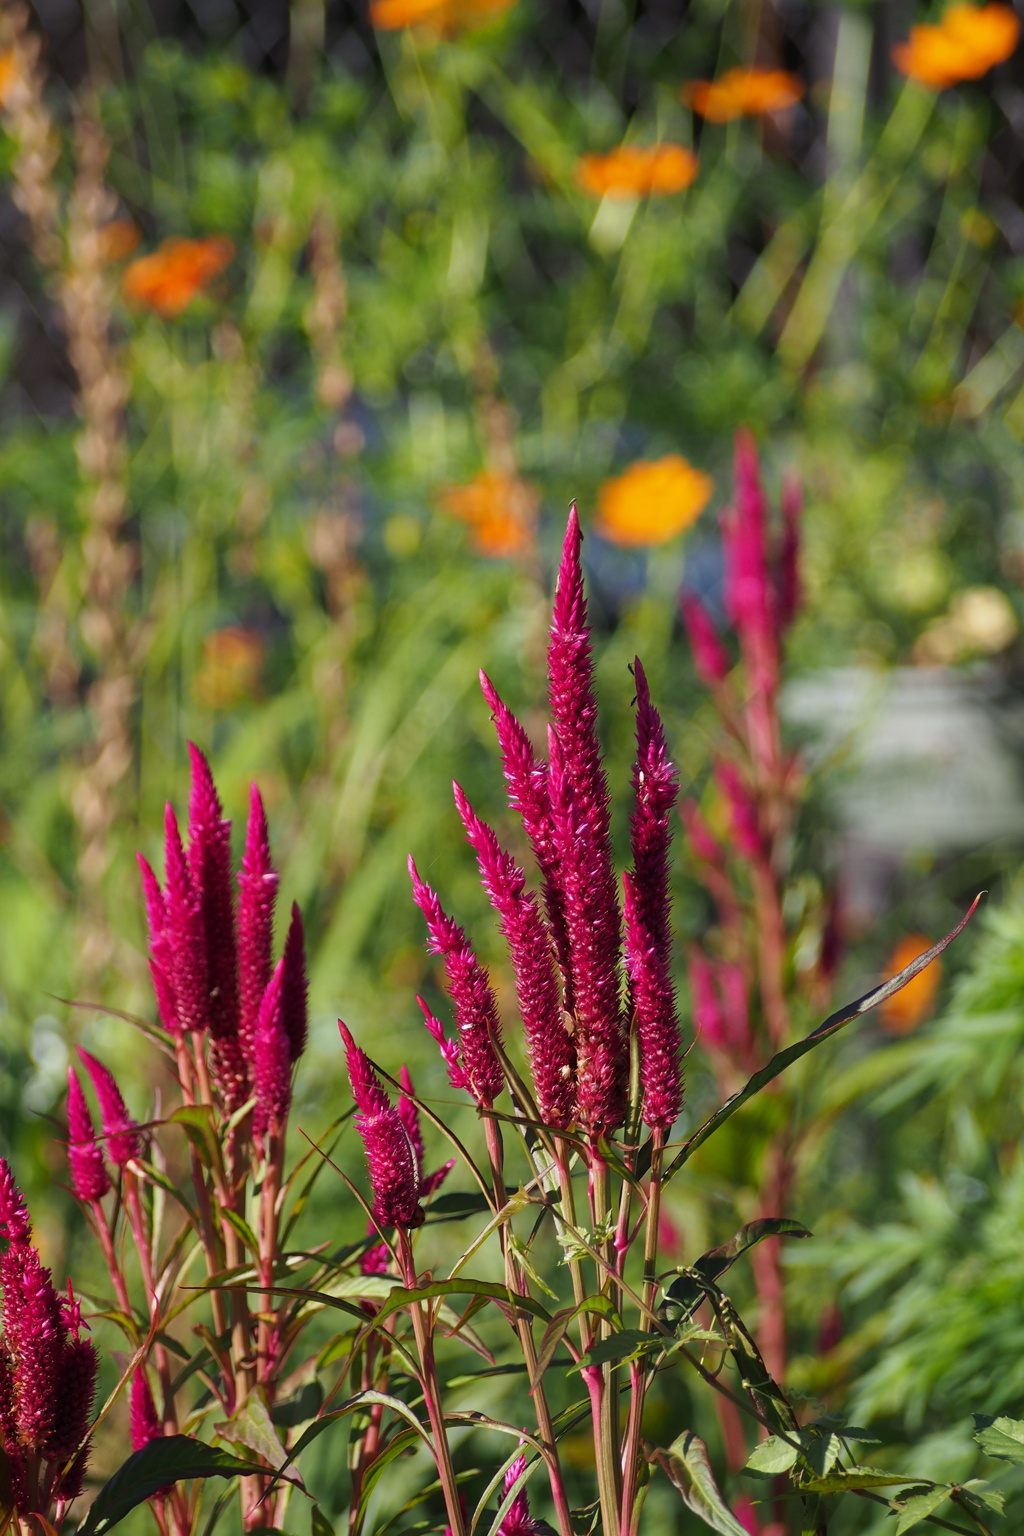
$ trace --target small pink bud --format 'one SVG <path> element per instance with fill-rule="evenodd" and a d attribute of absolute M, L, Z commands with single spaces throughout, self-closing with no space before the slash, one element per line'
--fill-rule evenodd
<path fill-rule="evenodd" d="M 86 1203 L 99 1201 L 111 1187 L 101 1149 L 97 1144 L 93 1125 L 79 1080 L 73 1068 L 68 1067 L 68 1158 L 72 1187 L 77 1198 Z"/>
<path fill-rule="evenodd" d="M 100 1107 L 101 1122 L 109 1156 L 116 1165 L 122 1168 L 141 1156 L 142 1147 L 138 1124 L 130 1116 L 121 1094 L 112 1075 L 107 1068 L 88 1052 L 79 1046 L 78 1054 L 91 1079 Z"/>

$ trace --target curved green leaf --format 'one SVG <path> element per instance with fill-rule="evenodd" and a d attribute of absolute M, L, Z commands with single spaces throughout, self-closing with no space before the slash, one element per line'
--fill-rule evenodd
<path fill-rule="evenodd" d="M 705 1443 L 689 1430 L 675 1440 L 669 1448 L 654 1450 L 649 1459 L 659 1465 L 680 1492 L 684 1502 L 702 1521 L 721 1536 L 747 1536 L 746 1532 L 726 1504 L 712 1472 Z"/>
<path fill-rule="evenodd" d="M 130 1456 L 100 1490 L 78 1532 L 78 1536 L 103 1536 L 135 1508 L 160 1489 L 178 1481 L 216 1476 L 227 1477 L 266 1472 L 265 1468 L 254 1462 L 242 1460 L 225 1451 L 188 1436 L 179 1435 L 158 1438 Z"/>
<path fill-rule="evenodd" d="M 550 1324 L 551 1316 L 545 1308 L 531 1298 L 514 1292 L 507 1286 L 496 1283 L 473 1280 L 458 1279 L 451 1281 L 439 1281 L 414 1289 L 395 1287 L 375 1320 L 376 1327 L 388 1317 L 417 1301 L 453 1295 L 481 1296 L 496 1300 L 511 1310 L 524 1310 Z"/>
<path fill-rule="evenodd" d="M 974 1414 L 976 1431 L 973 1437 L 986 1454 L 994 1458 L 1017 1464 L 1024 1463 L 1024 1422 L 1004 1416 L 992 1417 L 986 1415 Z"/>

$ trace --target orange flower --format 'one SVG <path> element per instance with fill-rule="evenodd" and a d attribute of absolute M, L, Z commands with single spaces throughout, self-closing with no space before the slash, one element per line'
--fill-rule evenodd
<path fill-rule="evenodd" d="M 935 959 L 900 991 L 885 1001 L 879 1008 L 880 1023 L 887 1032 L 894 1035 L 902 1035 L 913 1031 L 933 1010 L 942 974 L 942 960 Z M 883 978 L 888 979 L 900 972 L 931 945 L 931 940 L 923 934 L 913 932 L 900 940 L 890 956 L 883 973 Z"/>
<path fill-rule="evenodd" d="M 738 68 L 728 70 L 714 82 L 699 80 L 689 82 L 682 88 L 681 95 L 694 112 L 712 122 L 724 123 L 742 116 L 757 116 L 785 110 L 795 105 L 804 95 L 805 87 L 798 77 L 786 71 L 756 67 Z"/>
<path fill-rule="evenodd" d="M 128 300 L 153 310 L 164 317 L 172 318 L 182 313 L 199 293 L 226 268 L 234 256 L 235 246 L 227 236 L 218 235 L 202 239 L 171 238 L 165 241 L 158 250 L 131 263 L 124 274 L 123 293 Z"/>
<path fill-rule="evenodd" d="M 418 26 L 436 36 L 452 36 L 461 31 L 474 29 L 485 25 L 501 16 L 515 4 L 517 0 L 370 0 L 370 22 L 380 30 L 402 30 Z"/>
<path fill-rule="evenodd" d="M 0 51 L 0 109 L 5 106 L 11 89 L 18 77 L 18 67 L 15 49 L 9 48 Z"/>
<path fill-rule="evenodd" d="M 624 547 L 639 547 L 659 544 L 670 540 L 694 522 L 709 500 L 713 489 L 711 476 L 693 467 L 682 455 L 672 454 L 655 461 L 640 461 L 629 467 L 622 476 L 604 482 L 599 491 L 596 531 L 608 541 Z"/>
<path fill-rule="evenodd" d="M 516 478 L 489 470 L 480 473 L 468 485 L 448 487 L 440 492 L 438 500 L 442 510 L 470 526 L 474 545 L 478 552 L 492 558 L 510 558 L 526 554 L 532 549 L 535 500 L 532 488 Z"/>
<path fill-rule="evenodd" d="M 697 175 L 699 163 L 696 156 L 688 149 L 678 144 L 667 143 L 649 147 L 623 145 L 604 155 L 586 155 L 576 163 L 576 181 L 585 192 L 598 197 L 629 198 L 660 194 L 678 193 L 691 185 Z"/>
<path fill-rule="evenodd" d="M 105 225 L 99 230 L 100 252 L 104 262 L 114 263 L 124 259 L 136 249 L 141 239 L 141 231 L 131 218 L 119 218 Z"/>
<path fill-rule="evenodd" d="M 207 708 L 216 709 L 234 706 L 255 695 L 258 690 L 264 660 L 264 644 L 261 636 L 253 630 L 240 627 L 228 627 L 211 633 L 204 639 L 201 665 L 195 676 L 194 689 L 199 702 Z"/>
<path fill-rule="evenodd" d="M 1009 6 L 994 3 L 976 7 L 962 2 L 949 6 L 939 25 L 919 25 L 911 28 L 908 42 L 893 47 L 892 56 L 901 72 L 930 89 L 941 90 L 964 80 L 979 78 L 995 65 L 1009 58 L 1016 48 L 1020 33 L 1020 21 Z"/>

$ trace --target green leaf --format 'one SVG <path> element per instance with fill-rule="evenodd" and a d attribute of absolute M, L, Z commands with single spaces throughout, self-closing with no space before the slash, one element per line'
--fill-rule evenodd
<path fill-rule="evenodd" d="M 364 1517 L 369 1500 L 380 1479 L 391 1463 L 404 1452 L 419 1442 L 420 1437 L 415 1430 L 409 1428 L 401 1431 L 392 1438 L 371 1463 L 365 1473 L 360 1494 L 356 1524 L 358 1530 Z"/>
<path fill-rule="evenodd" d="M 436 1197 L 430 1201 L 427 1219 L 428 1223 L 463 1219 L 471 1215 L 482 1214 L 490 1209 L 490 1203 L 480 1192 L 469 1191 L 465 1192 L 453 1192 Z"/>
<path fill-rule="evenodd" d="M 314 1418 L 322 1406 L 324 1396 L 322 1384 L 315 1379 L 302 1386 L 289 1398 L 276 1404 L 271 1412 L 271 1420 L 274 1425 L 283 1428 L 292 1428 L 309 1422 Z"/>
<path fill-rule="evenodd" d="M 800 1486 L 808 1492 L 821 1493 L 840 1492 L 844 1490 L 879 1488 L 911 1483 L 920 1483 L 920 1477 L 901 1475 L 886 1471 L 858 1466 L 847 1469 L 837 1469 L 826 1476 L 810 1479 Z"/>
<path fill-rule="evenodd" d="M 215 1424 L 212 1429 L 218 1437 L 229 1442 L 242 1445 L 260 1456 L 277 1471 L 288 1461 L 288 1455 L 274 1428 L 268 1411 L 262 1400 L 254 1394 L 250 1394 L 243 1405 L 226 1421 Z"/>
<path fill-rule="evenodd" d="M 795 1464 L 801 1448 L 796 1444 L 791 1444 L 781 1437 L 773 1435 L 756 1447 L 749 1458 L 744 1469 L 770 1477 L 787 1471 Z"/>
<path fill-rule="evenodd" d="M 225 1451 L 188 1436 L 159 1437 L 130 1456 L 100 1490 L 78 1532 L 78 1536 L 103 1536 L 136 1507 L 160 1489 L 174 1482 L 215 1476 L 230 1477 L 266 1471 L 256 1463 L 238 1459 Z"/>
<path fill-rule="evenodd" d="M 908 1494 L 893 1501 L 892 1508 L 899 1515 L 893 1536 L 900 1536 L 928 1517 L 948 1499 L 951 1491 L 951 1485 L 937 1485 L 930 1488 L 908 1490 Z"/>
<path fill-rule="evenodd" d="M 542 1338 L 537 1358 L 536 1377 L 538 1382 L 553 1362 L 556 1351 L 573 1321 L 583 1312 L 608 1316 L 617 1316 L 616 1308 L 609 1297 L 596 1296 L 584 1298 L 577 1306 L 562 1308 L 554 1314 Z"/>
<path fill-rule="evenodd" d="M 705 1253 L 667 1289 L 662 1306 L 667 1321 L 674 1323 L 684 1321 L 696 1307 L 705 1294 L 696 1277 L 713 1282 L 727 1271 L 739 1256 L 764 1239 L 775 1236 L 808 1237 L 812 1235 L 800 1222 L 787 1218 L 761 1218 L 742 1227 L 728 1243 Z"/>
<path fill-rule="evenodd" d="M 218 1168 L 221 1163 L 221 1150 L 214 1126 L 212 1106 L 201 1104 L 180 1106 L 168 1118 L 169 1123 L 182 1125 L 184 1131 L 203 1166 L 209 1169 Z"/>
<path fill-rule="evenodd" d="M 252 1253 L 258 1256 L 259 1252 L 259 1242 L 251 1228 L 241 1215 L 227 1207 L 221 1206 L 220 1211 L 221 1215 L 235 1231 Z"/>
<path fill-rule="evenodd" d="M 314 1504 L 311 1513 L 311 1530 L 312 1536 L 335 1536 L 334 1527 L 327 1518 L 318 1504 Z"/>
<path fill-rule="evenodd" d="M 632 1329 L 616 1332 L 605 1338 L 599 1340 L 581 1356 L 577 1369 L 624 1360 L 647 1348 L 666 1344 L 665 1336 Z"/>
<path fill-rule="evenodd" d="M 665 1170 L 664 1179 L 668 1180 L 719 1127 L 750 1099 L 791 1065 L 836 1033 L 847 1023 L 871 1010 L 900 990 L 938 956 L 958 937 L 972 917 L 984 893 L 979 893 L 964 916 L 946 936 L 924 952 L 894 977 L 831 1015 L 809 1035 L 778 1053 L 735 1094 L 730 1097 L 685 1143 Z"/>
<path fill-rule="evenodd" d="M 650 1458 L 660 1466 L 680 1492 L 684 1502 L 705 1524 L 722 1536 L 748 1536 L 726 1504 L 711 1470 L 706 1444 L 690 1431 L 686 1431 L 676 1439 L 668 1449 L 656 1449 Z"/>
<path fill-rule="evenodd" d="M 974 1414 L 976 1429 L 974 1439 L 988 1456 L 1017 1464 L 1024 1463 L 1024 1422 L 1003 1416 L 996 1417 Z"/>
<path fill-rule="evenodd" d="M 986 1482 L 980 1479 L 971 1479 L 956 1490 L 958 1500 L 970 1505 L 980 1506 L 996 1513 L 1002 1513 L 1006 1499 L 1002 1493 L 990 1488 Z"/>
<path fill-rule="evenodd" d="M 451 1281 L 441 1281 L 411 1290 L 395 1286 L 374 1322 L 378 1327 L 386 1318 L 407 1307 L 415 1301 L 455 1295 L 481 1296 L 495 1299 L 511 1310 L 526 1310 L 549 1324 L 551 1316 L 544 1307 L 529 1297 L 519 1295 L 502 1284 L 461 1279 Z"/>

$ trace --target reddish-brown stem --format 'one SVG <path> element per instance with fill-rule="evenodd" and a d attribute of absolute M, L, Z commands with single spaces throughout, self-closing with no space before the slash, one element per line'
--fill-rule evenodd
<path fill-rule="evenodd" d="M 436 1465 L 446 1505 L 449 1525 L 454 1536 L 468 1536 L 445 1426 L 434 1355 L 432 1330 L 421 1302 L 412 1301 L 409 1308 L 419 1358 L 420 1376 L 432 1434 L 432 1446 Z M 397 1234 L 399 1255 L 403 1273 L 403 1282 L 408 1289 L 415 1289 L 418 1280 L 408 1231 L 399 1227 Z"/>

